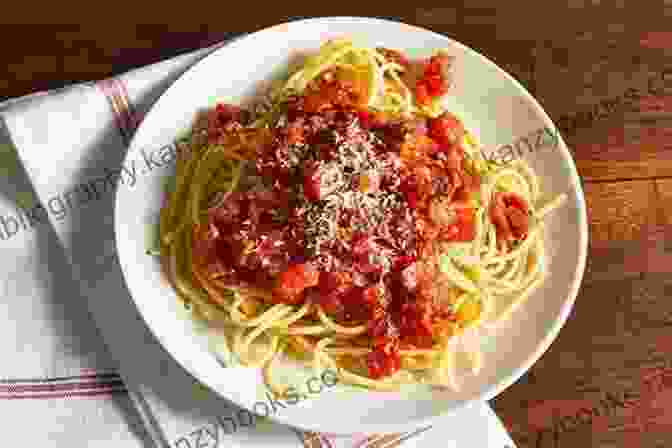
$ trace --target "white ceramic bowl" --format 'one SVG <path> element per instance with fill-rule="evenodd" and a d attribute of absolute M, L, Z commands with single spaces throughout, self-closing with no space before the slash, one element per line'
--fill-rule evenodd
<path fill-rule="evenodd" d="M 286 71 L 288 61 L 305 52 L 315 50 L 327 39 L 346 35 L 368 45 L 401 49 L 413 57 L 427 56 L 437 49 L 446 47 L 455 58 L 455 80 L 447 105 L 477 137 L 489 153 L 493 151 L 506 158 L 517 152 L 529 161 L 540 177 L 543 190 L 550 195 L 568 193 L 568 200 L 564 207 L 554 212 L 546 228 L 547 278 L 541 287 L 504 323 L 478 340 L 484 355 L 484 367 L 477 375 L 461 374 L 462 388 L 458 391 L 411 387 L 397 393 L 371 392 L 339 386 L 325 389 L 306 402 L 280 409 L 270 416 L 280 422 L 304 429 L 338 434 L 353 433 L 397 432 L 428 424 L 435 418 L 455 411 L 471 401 L 491 399 L 522 376 L 547 349 L 568 317 L 579 288 L 585 265 L 588 233 L 584 198 L 574 163 L 562 139 L 549 138 L 542 129 L 555 130 L 551 120 L 522 85 L 482 55 L 442 35 L 409 25 L 377 19 L 340 17 L 303 20 L 275 26 L 237 39 L 210 55 L 190 69 L 161 96 L 140 125 L 128 153 L 126 163 L 136 162 L 142 171 L 146 155 L 165 162 L 164 166 L 144 171 L 136 189 L 118 189 L 115 214 L 118 252 L 127 283 L 137 307 L 154 335 L 181 365 L 203 384 L 242 407 L 252 409 L 256 402 L 266 400 L 260 372 L 242 368 L 224 368 L 213 354 L 218 335 L 188 317 L 162 272 L 159 260 L 144 253 L 151 244 L 151 233 L 146 230 L 157 223 L 167 177 L 173 174 L 169 144 L 189 129 L 198 110 L 214 105 L 217 100 L 239 103 L 247 100 L 269 81 Z"/>

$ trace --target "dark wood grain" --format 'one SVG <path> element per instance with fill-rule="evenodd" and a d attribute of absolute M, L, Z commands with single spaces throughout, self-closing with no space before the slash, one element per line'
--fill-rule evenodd
<path fill-rule="evenodd" d="M 175 11 L 146 2 L 111 7 L 65 8 L 59 3 L 17 6 L 0 18 L 3 47 L 0 68 L 0 99 L 113 75 L 236 35 L 299 17 L 337 15 L 385 16 L 447 34 L 486 55 L 519 79 L 534 94 L 561 130 L 575 158 L 584 183 L 590 223 L 590 252 L 584 283 L 568 323 L 548 351 L 521 380 L 494 400 L 495 409 L 508 425 L 520 447 L 553 448 L 559 447 L 652 448 L 672 446 L 672 337 L 672 307 L 672 120 L 672 2 L 661 0 L 571 0 L 560 2 L 470 0 L 467 5 L 436 1 L 410 4 L 358 2 L 348 0 L 337 2 L 268 3 L 262 7 L 232 7 L 230 3 L 220 2 Z"/>
<path fill-rule="evenodd" d="M 621 10 L 601 6 L 604 15 L 594 28 L 580 25 L 597 17 L 587 5 L 566 30 L 559 28 L 560 19 L 548 24 L 550 29 L 536 47 L 535 74 L 536 95 L 563 132 L 584 183 L 590 223 L 590 252 L 585 277 L 575 308 L 561 335 L 526 377 L 495 400 L 495 407 L 510 425 L 515 439 L 523 447 L 555 448 L 569 446 L 613 447 L 669 447 L 672 430 L 672 406 L 654 398 L 669 396 L 669 382 L 655 387 L 645 379 L 672 367 L 672 345 L 668 336 L 672 322 L 668 299 L 672 291 L 672 202 L 672 71 L 672 34 L 659 32 L 660 19 L 640 20 L 628 19 Z M 641 18 L 647 13 L 630 8 L 624 12 Z"/>
<path fill-rule="evenodd" d="M 664 127 L 666 120 L 660 119 L 660 125 L 631 124 L 611 125 L 607 123 L 598 124 L 580 136 L 573 139 L 577 142 L 571 147 L 576 158 L 579 172 L 583 179 L 587 181 L 593 181 L 641 179 L 649 179 L 668 176 L 672 175 L 672 128 Z M 672 107 L 669 107 L 670 114 L 672 118 Z"/>
<path fill-rule="evenodd" d="M 163 21 L 160 11 L 146 12 L 143 5 L 133 5 L 134 19 L 116 17 L 118 9 L 111 10 L 106 18 L 77 20 L 77 16 L 63 19 L 56 10 L 53 16 L 66 22 L 39 24 L 47 15 L 43 13 L 35 15 L 32 23 L 16 24 L 22 17 L 3 25 L 0 36 L 9 39 L 19 35 L 32 37 L 16 46 L 4 46 L 2 56 L 3 64 L 0 68 L 0 97 L 16 96 L 34 91 L 62 86 L 74 82 L 101 78 L 168 57 L 190 49 L 198 48 L 238 34 L 251 32 L 289 20 L 312 16 L 345 15 L 380 16 L 380 5 L 345 1 L 336 3 L 322 2 L 304 4 L 270 3 L 261 8 L 232 10 L 228 3 L 213 3 L 208 5 L 209 16 L 217 19 L 203 20 L 204 16 L 186 11 Z M 519 26 L 497 27 L 500 11 L 492 6 L 445 6 L 438 2 L 417 7 L 386 5 L 384 17 L 422 26 L 447 34 L 486 54 L 526 84 L 530 84 L 531 55 L 534 47 L 534 38 L 519 31 Z M 519 17 L 518 26 L 524 22 Z M 0 20 L 8 20 L 4 15 Z"/>
<path fill-rule="evenodd" d="M 672 225 L 672 179 L 662 179 L 656 181 L 656 185 L 659 196 L 660 206 L 659 205 L 660 212 L 662 216 L 660 219 L 662 222 L 668 225 Z M 671 249 L 672 248 L 672 244 L 670 244 Z"/>
<path fill-rule="evenodd" d="M 643 180 L 612 183 L 588 183 L 584 186 L 586 197 L 590 227 L 591 243 L 607 243 L 615 241 L 632 240 L 638 240 L 644 228 L 656 225 L 658 217 L 656 188 L 653 181 Z"/>
<path fill-rule="evenodd" d="M 576 159 L 579 172 L 585 181 L 597 181 L 639 179 L 672 176 L 672 51 L 672 40 L 666 41 L 664 35 L 653 35 L 637 29 L 636 23 L 611 23 L 606 30 L 598 28 L 560 41 L 545 42 L 539 46 L 535 74 L 538 95 L 563 132 Z"/>

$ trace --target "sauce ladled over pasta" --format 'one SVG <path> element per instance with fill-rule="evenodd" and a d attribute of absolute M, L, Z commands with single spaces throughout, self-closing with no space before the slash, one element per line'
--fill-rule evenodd
<path fill-rule="evenodd" d="M 231 344 L 243 364 L 268 366 L 280 350 L 312 354 L 314 364 L 336 366 L 345 381 L 377 388 L 392 388 L 414 376 L 405 373 L 430 371 L 431 381 L 445 381 L 447 341 L 466 327 L 482 320 L 496 297 L 523 292 L 540 280 L 541 222 L 534 203 L 540 193 L 530 167 L 497 167 L 483 160 L 459 118 L 446 111 L 436 111 L 435 98 L 447 93 L 450 58 L 441 53 L 425 61 L 413 91 L 402 77 L 410 63 L 400 51 L 359 49 L 345 41 L 329 42 L 296 73 L 292 75 L 263 111 L 250 111 L 222 103 L 210 112 L 202 128 L 196 130 L 191 156 L 178 164 L 178 186 L 161 215 L 164 251 L 178 291 L 204 308 L 214 304 L 217 315 L 235 328 Z M 265 337 L 267 351 L 254 361 L 249 346 Z"/>

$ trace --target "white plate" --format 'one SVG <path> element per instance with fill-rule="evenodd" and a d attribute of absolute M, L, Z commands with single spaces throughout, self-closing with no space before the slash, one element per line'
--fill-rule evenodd
<path fill-rule="evenodd" d="M 117 194 L 115 216 L 117 246 L 126 281 L 138 308 L 152 332 L 177 361 L 196 378 L 216 392 L 245 408 L 252 409 L 256 402 L 264 400 L 261 376 L 256 370 L 222 367 L 213 354 L 213 338 L 209 331 L 189 318 L 163 274 L 158 259 L 144 254 L 151 245 L 152 233 L 147 231 L 157 222 L 164 195 L 165 180 L 174 173 L 168 145 L 189 129 L 198 110 L 215 105 L 216 100 L 238 103 L 249 99 L 264 84 L 286 71 L 288 62 L 304 52 L 316 50 L 326 39 L 345 35 L 368 45 L 401 49 L 413 57 L 428 56 L 436 49 L 447 48 L 455 57 L 455 81 L 447 106 L 460 117 L 490 153 L 494 147 L 507 158 L 513 149 L 520 151 L 540 176 L 543 190 L 550 195 L 568 193 L 568 200 L 564 207 L 554 212 L 546 228 L 548 276 L 542 286 L 503 324 L 478 340 L 484 352 L 484 367 L 477 375 L 461 374 L 462 386 L 460 392 L 413 387 L 398 393 L 378 393 L 340 387 L 326 388 L 307 402 L 279 409 L 270 416 L 280 422 L 304 429 L 338 434 L 355 433 L 396 432 L 428 424 L 435 418 L 455 411 L 470 401 L 491 399 L 522 376 L 548 347 L 569 315 L 579 287 L 585 266 L 588 233 L 584 198 L 574 163 L 563 141 L 538 137 L 535 130 L 556 129 L 541 107 L 518 82 L 482 55 L 444 36 L 413 26 L 379 19 L 338 17 L 304 20 L 272 27 L 238 39 L 213 53 L 190 69 L 164 93 L 144 119 L 134 138 L 125 163 L 144 168 L 143 179 L 134 190 L 120 188 Z M 161 161 L 163 167 L 146 168 L 145 157 Z M 256 411 L 263 413 L 262 406 L 257 404 Z"/>

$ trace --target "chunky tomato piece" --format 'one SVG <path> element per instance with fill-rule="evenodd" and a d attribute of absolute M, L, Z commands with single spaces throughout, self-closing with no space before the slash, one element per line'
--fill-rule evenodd
<path fill-rule="evenodd" d="M 440 96 L 444 89 L 444 81 L 440 74 L 434 75 L 426 77 L 425 82 L 428 87 L 428 93 L 432 96 Z"/>
<path fill-rule="evenodd" d="M 304 100 L 303 108 L 306 112 L 315 113 L 338 106 L 342 106 L 353 105 L 357 103 L 352 87 L 351 83 L 339 80 L 333 80 L 331 81 L 322 81 L 317 89 L 305 95 Z"/>
<path fill-rule="evenodd" d="M 400 184 L 399 189 L 404 195 L 409 208 L 414 209 L 417 207 L 418 197 L 418 187 L 416 179 L 413 177 L 408 177 Z"/>
<path fill-rule="evenodd" d="M 287 143 L 291 145 L 291 144 L 304 143 L 304 130 L 302 126 L 296 125 L 289 125 L 287 132 Z"/>
<path fill-rule="evenodd" d="M 449 112 L 446 112 L 440 116 L 429 121 L 429 136 L 435 140 L 446 150 L 458 143 L 464 135 L 465 131 L 463 126 L 459 119 Z"/>
<path fill-rule="evenodd" d="M 525 239 L 529 229 L 529 208 L 525 200 L 515 193 L 507 192 L 496 192 L 490 210 L 490 216 L 497 231 L 497 238 L 506 241 L 513 239 Z"/>
<path fill-rule="evenodd" d="M 379 291 L 377 287 L 367 287 L 362 292 L 362 300 L 366 307 L 372 309 L 379 304 L 380 298 Z"/>
<path fill-rule="evenodd" d="M 317 113 L 324 109 L 332 107 L 329 97 L 321 95 L 319 91 L 305 96 L 303 103 L 303 108 L 305 112 L 312 113 Z"/>
<path fill-rule="evenodd" d="M 462 172 L 460 177 L 461 179 L 461 185 L 457 188 L 453 197 L 453 200 L 468 207 L 471 207 L 471 199 L 474 193 L 479 192 L 481 183 L 480 175 L 474 174 L 470 174 L 466 172 Z"/>
<path fill-rule="evenodd" d="M 367 331 L 369 336 L 374 339 L 387 336 L 390 332 L 390 320 L 386 318 L 386 310 L 381 307 L 373 309 L 373 318 L 367 322 Z"/>
<path fill-rule="evenodd" d="M 393 269 L 395 271 L 400 271 L 402 270 L 416 261 L 416 257 L 411 255 L 401 255 L 394 260 Z"/>
<path fill-rule="evenodd" d="M 303 107 L 306 112 L 313 113 L 317 113 L 326 109 L 338 107 L 361 107 L 366 105 L 368 101 L 368 84 L 366 79 L 361 76 L 353 76 L 350 71 L 342 71 L 336 70 L 324 75 L 320 80 L 315 82 L 314 87 L 304 98 L 304 103 Z"/>
<path fill-rule="evenodd" d="M 427 105 L 431 102 L 431 98 L 427 84 L 424 80 L 419 80 L 416 84 L 415 88 L 415 92 L 416 102 L 421 105 Z"/>
<path fill-rule="evenodd" d="M 432 321 L 431 322 L 432 309 L 430 303 L 418 302 L 408 302 L 401 306 L 400 317 L 400 324 L 399 326 L 401 341 L 415 346 L 421 348 L 430 348 L 433 344 Z"/>
<path fill-rule="evenodd" d="M 365 288 L 357 286 L 353 286 L 352 288 L 348 289 L 346 293 L 343 295 L 342 300 L 347 307 L 351 308 L 359 308 L 363 307 L 364 303 L 364 297 Z"/>
<path fill-rule="evenodd" d="M 320 292 L 325 295 L 335 290 L 344 290 L 352 284 L 352 279 L 350 274 L 346 272 L 331 272 L 323 271 L 320 275 L 319 282 Z"/>
<path fill-rule="evenodd" d="M 398 348 L 398 343 L 396 340 L 392 340 L 387 343 L 376 346 L 373 351 L 367 355 L 367 364 L 369 376 L 374 379 L 377 379 L 392 375 L 400 369 L 400 358 Z"/>
<path fill-rule="evenodd" d="M 241 108 L 237 106 L 223 103 L 218 103 L 215 107 L 215 115 L 220 124 L 225 124 L 229 122 L 234 121 L 241 122 L 245 117 L 246 111 Z"/>
<path fill-rule="evenodd" d="M 410 191 L 406 192 L 406 198 L 409 208 L 413 209 L 417 208 L 417 192 L 415 191 Z"/>
<path fill-rule="evenodd" d="M 360 127 L 364 129 L 370 129 L 371 127 L 371 115 L 369 111 L 365 110 L 360 110 L 357 115 L 358 117 Z"/>
<path fill-rule="evenodd" d="M 320 275 L 318 287 L 319 287 L 319 302 L 322 307 L 328 314 L 340 316 L 345 312 L 344 301 L 350 288 L 352 287 L 352 279 L 350 274 L 346 272 L 332 272 L 322 271 Z"/>
<path fill-rule="evenodd" d="M 468 209 L 464 209 L 457 212 L 458 219 L 457 224 L 459 231 L 454 240 L 457 241 L 472 241 L 475 237 L 475 211 L 472 207 Z"/>
<path fill-rule="evenodd" d="M 367 355 L 367 364 L 369 376 L 373 379 L 379 379 L 391 375 L 399 370 L 400 364 L 399 356 L 386 355 L 385 353 L 379 350 L 374 350 Z"/>
<path fill-rule="evenodd" d="M 279 298 L 282 302 L 293 304 L 300 302 L 302 298 L 302 294 L 305 289 L 318 285 L 320 273 L 307 263 L 291 265 L 288 269 L 280 274 L 277 279 L 276 285 L 273 291 L 275 296 Z"/>
<path fill-rule="evenodd" d="M 322 308 L 327 314 L 334 315 L 341 315 L 344 310 L 344 306 L 341 299 L 341 295 L 336 291 L 334 291 L 328 294 L 320 296 L 319 303 Z"/>
<path fill-rule="evenodd" d="M 432 56 L 425 65 L 422 78 L 417 81 L 415 90 L 417 103 L 421 105 L 426 105 L 430 103 L 431 99 L 444 95 L 448 90 L 448 82 L 445 78 L 443 68 L 449 62 L 449 58 L 445 55 L 440 54 Z"/>
<path fill-rule="evenodd" d="M 445 230 L 441 235 L 442 238 L 447 240 L 465 242 L 472 241 L 475 237 L 475 209 L 468 207 L 454 207 L 453 209 L 456 215 L 456 222 Z"/>
<path fill-rule="evenodd" d="M 449 63 L 449 57 L 444 54 L 437 54 L 430 57 L 424 71 L 426 77 L 427 76 L 434 75 L 442 73 L 443 66 Z"/>
<path fill-rule="evenodd" d="M 517 209 L 521 211 L 528 216 L 529 212 L 529 208 L 527 204 L 524 199 L 515 193 L 510 192 L 508 193 L 501 193 L 504 202 L 508 207 L 512 207 Z"/>
<path fill-rule="evenodd" d="M 462 174 L 463 186 L 464 190 L 470 193 L 479 192 L 481 184 L 481 179 L 478 173 L 471 174 L 466 172 Z"/>
<path fill-rule="evenodd" d="M 368 287 L 368 288 L 349 285 L 348 287 L 338 289 L 329 293 L 329 301 L 336 301 L 330 297 L 336 297 L 338 302 L 332 314 L 335 314 L 337 319 L 344 319 L 348 321 L 366 321 L 371 323 L 371 319 L 375 319 L 375 311 L 381 307 L 381 302 L 379 293 L 375 287 Z"/>

